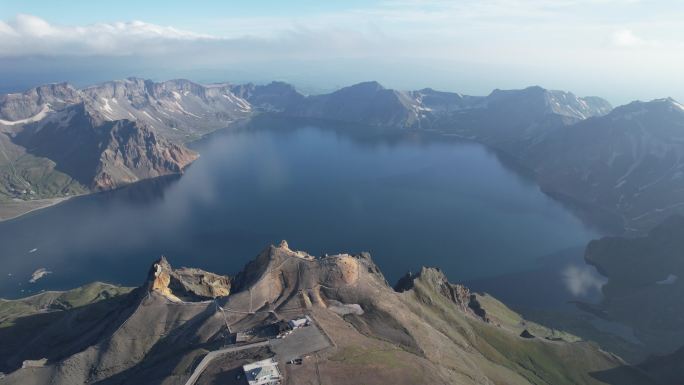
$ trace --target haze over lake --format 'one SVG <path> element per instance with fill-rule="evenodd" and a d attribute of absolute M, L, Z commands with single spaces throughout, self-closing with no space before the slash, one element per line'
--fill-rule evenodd
<path fill-rule="evenodd" d="M 479 144 L 414 133 L 375 135 L 365 127 L 328 127 L 317 123 L 259 120 L 248 128 L 223 130 L 191 145 L 202 156 L 180 177 L 167 177 L 140 183 L 115 191 L 77 198 L 0 224 L 0 255 L 3 261 L 0 278 L 0 297 L 14 297 L 51 289 L 65 289 L 96 280 L 135 286 L 143 282 L 145 269 L 162 254 L 175 266 L 191 266 L 226 274 L 234 273 L 266 246 L 286 238 L 291 247 L 315 254 L 369 251 L 391 284 L 406 271 L 418 271 L 421 265 L 439 266 L 453 283 L 535 268 L 540 257 L 583 245 L 599 235 L 557 202 L 543 194 L 531 179 L 524 177 L 502 162 L 495 154 Z M 41 267 L 53 272 L 34 283 L 28 283 L 31 273 Z"/>

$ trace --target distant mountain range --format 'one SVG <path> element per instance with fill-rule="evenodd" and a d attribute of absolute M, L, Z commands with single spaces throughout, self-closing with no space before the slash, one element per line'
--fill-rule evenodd
<path fill-rule="evenodd" d="M 544 191 L 586 211 L 599 212 L 617 229 L 644 232 L 671 214 L 684 212 L 684 197 L 679 193 L 684 187 L 683 141 L 684 107 L 672 99 L 636 102 L 613 109 L 607 101 L 597 97 L 578 97 L 571 93 L 534 87 L 518 90 L 496 90 L 486 96 L 471 96 L 433 90 L 399 91 L 385 88 L 377 82 L 364 82 L 323 95 L 303 95 L 288 83 L 276 82 L 265 85 L 199 84 L 186 80 L 174 80 L 159 83 L 135 78 L 104 83 L 78 90 L 65 83 L 41 86 L 22 93 L 0 95 L 0 200 L 49 198 L 115 187 L 141 179 L 182 171 L 196 156 L 182 145 L 214 130 L 266 113 L 289 117 L 336 121 L 386 128 L 428 130 L 478 141 L 507 155 L 534 172 Z M 103 145 L 100 140 L 106 130 L 122 131 L 129 130 L 126 139 L 116 138 Z M 78 145 L 79 155 L 68 149 Z"/>

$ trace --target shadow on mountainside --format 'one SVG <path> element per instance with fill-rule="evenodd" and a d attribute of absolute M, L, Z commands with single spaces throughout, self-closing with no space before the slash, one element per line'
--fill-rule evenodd
<path fill-rule="evenodd" d="M 135 290 L 128 294 L 118 296 L 80 307 L 65 310 L 53 309 L 15 319 L 12 325 L 0 329 L 0 372 L 8 373 L 20 368 L 24 360 L 36 360 L 47 359 L 48 364 L 53 363 L 79 352 L 111 335 L 135 310 L 140 297 L 140 290 Z"/>
<path fill-rule="evenodd" d="M 644 379 L 644 384 L 671 385 L 677 385 L 684 384 L 684 346 L 676 351 L 668 355 L 662 356 L 653 356 L 635 367 L 643 373 Z M 616 385 L 621 384 L 621 380 L 626 376 L 634 373 L 634 367 L 625 366 L 599 372 L 592 373 L 593 377 L 612 385 Z M 646 382 L 647 380 L 652 382 Z"/>
<path fill-rule="evenodd" d="M 643 385 L 681 385 L 684 378 L 680 377 L 678 381 L 669 382 L 669 381 L 662 382 L 653 378 L 652 376 L 647 373 L 643 372 L 636 368 L 628 365 L 597 372 L 588 373 L 597 380 L 610 385 L 620 385 L 626 383 L 633 382 L 636 380 Z"/>
<path fill-rule="evenodd" d="M 161 336 L 141 336 L 141 338 L 149 338 L 160 337 L 145 354 L 139 362 L 129 368 L 94 383 L 100 385 L 107 385 L 133 383 L 160 384 L 172 377 L 176 378 L 181 383 L 185 381 L 207 352 L 222 348 L 227 337 L 224 325 L 216 333 L 209 335 L 207 341 L 203 342 L 202 334 L 206 333 L 207 325 L 211 317 L 216 316 L 216 308 L 211 305 L 204 310 L 187 320 L 180 326 L 173 330 L 169 334 Z M 106 341 L 104 349 L 116 349 L 116 346 L 108 346 L 110 341 Z M 219 319 L 219 323 L 224 322 Z"/>

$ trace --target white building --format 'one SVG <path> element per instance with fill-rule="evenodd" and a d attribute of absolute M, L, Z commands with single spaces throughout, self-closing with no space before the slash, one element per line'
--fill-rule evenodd
<path fill-rule="evenodd" d="M 277 385 L 281 384 L 282 377 L 276 361 L 272 358 L 264 360 L 245 365 L 243 367 L 244 372 L 249 385 Z"/>
<path fill-rule="evenodd" d="M 302 327 L 309 326 L 312 322 L 312 320 L 307 316 L 304 317 L 295 319 L 288 321 L 289 326 L 293 329 L 301 328 Z"/>

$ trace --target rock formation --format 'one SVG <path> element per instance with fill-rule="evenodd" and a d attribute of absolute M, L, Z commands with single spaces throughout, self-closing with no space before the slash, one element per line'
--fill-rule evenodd
<path fill-rule="evenodd" d="M 173 269 L 165 257 L 161 257 L 157 262 L 153 264 L 148 276 L 148 290 L 158 292 L 173 301 L 196 301 L 228 296 L 231 289 L 231 280 L 228 276 L 223 276 L 201 270 L 202 269 L 188 268 Z"/>

